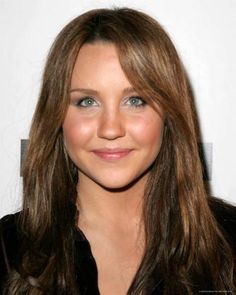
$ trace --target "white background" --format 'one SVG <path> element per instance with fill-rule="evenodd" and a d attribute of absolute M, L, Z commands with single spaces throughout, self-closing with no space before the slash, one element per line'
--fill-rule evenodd
<path fill-rule="evenodd" d="M 117 1 L 93 0 L 0 0 L 0 127 L 0 217 L 8 213 L 14 212 L 21 207 L 20 148 L 20 140 L 27 138 L 30 123 L 38 95 L 42 70 L 49 47 L 60 29 L 72 19 L 84 11 L 95 8 L 117 6 L 127 6 L 140 9 L 156 18 L 168 31 L 180 54 L 186 67 L 193 87 L 198 108 L 204 142 L 213 143 L 212 166 L 212 179 L 211 184 L 214 195 L 236 204 L 236 181 L 235 177 L 236 157 L 236 141 L 235 136 L 236 118 L 235 114 L 236 106 L 236 64 L 235 60 L 236 50 L 236 0 L 144 0 Z"/>

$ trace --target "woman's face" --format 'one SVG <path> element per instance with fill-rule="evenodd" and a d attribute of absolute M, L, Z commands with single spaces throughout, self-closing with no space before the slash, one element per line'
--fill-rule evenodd
<path fill-rule="evenodd" d="M 123 71 L 121 67 L 115 45 L 108 43 L 97 42 L 93 44 L 85 44 L 79 52 L 72 75 L 70 97 L 70 104 L 63 124 L 64 140 L 69 155 L 78 168 L 80 182 L 84 181 L 88 183 L 92 182 L 107 189 L 120 189 L 125 187 L 148 176 L 148 171 L 158 154 L 162 140 L 163 124 L 162 118 L 149 104 L 145 102 L 133 88 Z"/>

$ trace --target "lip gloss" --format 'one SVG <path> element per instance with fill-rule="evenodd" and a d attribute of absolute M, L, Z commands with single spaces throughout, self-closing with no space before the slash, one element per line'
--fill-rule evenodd
<path fill-rule="evenodd" d="M 114 151 L 115 152 L 109 151 L 110 152 L 106 151 L 102 151 L 96 150 L 98 151 L 93 151 L 94 154 L 101 158 L 105 160 L 112 160 L 110 161 L 118 160 L 127 156 L 131 151 L 132 150 L 128 150 Z"/>

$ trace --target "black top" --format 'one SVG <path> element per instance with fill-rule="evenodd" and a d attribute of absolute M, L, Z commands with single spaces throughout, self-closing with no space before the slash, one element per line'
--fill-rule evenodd
<path fill-rule="evenodd" d="M 75 241 L 77 257 L 76 266 L 76 276 L 82 295 L 95 295 L 99 294 L 97 279 L 97 270 L 96 263 L 91 251 L 90 245 L 82 231 L 78 229 L 79 230 L 75 230 Z M 3 294 L 3 283 L 5 282 L 8 272 L 14 267 L 18 246 L 16 222 L 19 213 L 15 214 L 7 215 L 0 220 L 0 294 Z M 210 206 L 214 215 L 215 216 L 220 228 L 224 234 L 226 239 L 230 243 L 236 258 L 236 207 L 227 204 L 218 199 L 210 204 Z M 151 278 L 148 294 L 155 295 L 162 294 L 161 282 L 156 278 Z M 202 290 L 206 291 L 206 286 L 199 286 L 199 291 Z"/>

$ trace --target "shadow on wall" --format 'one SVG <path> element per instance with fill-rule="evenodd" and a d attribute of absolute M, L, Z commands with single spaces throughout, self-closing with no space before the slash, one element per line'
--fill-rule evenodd
<path fill-rule="evenodd" d="M 212 177 L 212 162 L 213 144 L 211 143 L 200 143 L 199 146 L 199 150 L 200 158 L 202 163 L 203 169 L 203 179 L 206 181 L 211 181 Z"/>
<path fill-rule="evenodd" d="M 199 152 L 203 168 L 203 179 L 206 181 L 210 181 L 212 176 L 212 160 L 213 144 L 211 143 L 200 143 L 199 146 Z M 21 154 L 20 165 L 20 176 L 22 176 L 22 171 L 23 163 L 25 156 L 26 151 L 28 143 L 28 140 L 26 139 L 21 139 L 21 151 L 20 156 Z"/>
<path fill-rule="evenodd" d="M 26 139 L 21 139 L 20 156 L 20 176 L 22 176 L 23 168 L 23 163 L 25 156 L 28 143 L 28 140 Z"/>

